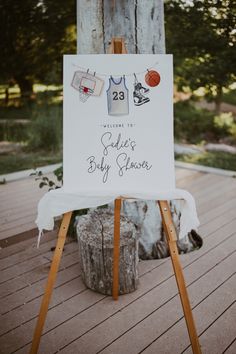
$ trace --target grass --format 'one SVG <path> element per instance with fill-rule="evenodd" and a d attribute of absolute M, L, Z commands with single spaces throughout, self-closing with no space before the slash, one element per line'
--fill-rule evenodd
<path fill-rule="evenodd" d="M 230 103 L 228 104 L 236 105 L 236 89 L 235 89 L 228 91 L 229 92 L 223 94 L 223 102 Z"/>
<path fill-rule="evenodd" d="M 10 173 L 27 169 L 34 169 L 38 167 L 47 165 L 62 162 L 62 157 L 61 153 L 47 153 L 40 151 L 39 152 L 29 153 L 24 152 L 20 152 L 16 154 L 6 155 L 0 155 L 0 175 Z"/>
<path fill-rule="evenodd" d="M 179 154 L 175 156 L 176 160 L 194 164 L 202 165 L 210 167 L 220 168 L 222 169 L 236 171 L 236 155 L 224 152 L 203 152 L 203 153 L 191 155 L 185 155 Z"/>

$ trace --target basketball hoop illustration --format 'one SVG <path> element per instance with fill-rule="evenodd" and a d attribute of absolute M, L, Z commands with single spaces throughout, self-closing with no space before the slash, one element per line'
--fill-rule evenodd
<path fill-rule="evenodd" d="M 90 78 L 91 77 L 85 77 L 85 76 L 81 78 L 79 89 L 79 95 L 80 99 L 82 102 L 86 102 L 89 97 L 93 94 L 96 86 L 96 82 L 95 80 Z"/>
<path fill-rule="evenodd" d="M 100 96 L 104 84 L 103 80 L 95 76 L 95 73 L 91 74 L 87 71 L 88 72 L 80 71 L 76 71 L 73 78 L 72 83 L 71 82 L 72 87 L 79 91 L 79 97 L 81 102 L 85 103 L 91 95 L 92 96 Z"/>

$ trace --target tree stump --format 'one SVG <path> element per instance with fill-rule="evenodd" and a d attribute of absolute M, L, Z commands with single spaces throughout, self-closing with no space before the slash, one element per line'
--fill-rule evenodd
<path fill-rule="evenodd" d="M 110 295 L 112 294 L 113 272 L 113 244 L 114 222 L 114 213 L 109 209 L 96 209 L 83 216 L 79 217 L 77 227 L 77 238 L 78 238 L 82 278 L 87 287 L 100 293 Z M 138 237 L 136 229 L 133 223 L 121 214 L 120 221 L 120 252 L 119 275 L 119 294 L 124 294 L 129 293 L 137 289 L 138 281 Z"/>

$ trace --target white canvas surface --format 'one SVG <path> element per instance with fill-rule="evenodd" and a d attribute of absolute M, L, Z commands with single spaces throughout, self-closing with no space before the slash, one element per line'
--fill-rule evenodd
<path fill-rule="evenodd" d="M 63 152 L 64 190 L 69 193 L 74 192 L 87 196 L 130 195 L 140 193 L 144 195 L 154 195 L 158 192 L 163 192 L 175 189 L 173 134 L 173 78 L 172 55 L 107 55 L 64 55 L 64 107 L 63 130 Z M 109 80 L 110 74 L 116 79 L 125 75 L 125 84 L 128 90 L 129 115 L 113 116 L 108 114 L 107 90 L 109 86 Z M 95 72 L 97 77 L 105 81 L 101 96 L 92 96 L 85 102 L 80 102 L 79 93 L 71 84 L 75 71 L 81 70 Z M 134 72 L 139 81 L 151 91 L 146 95 L 151 100 L 147 103 L 136 107 L 133 102 L 134 80 Z M 144 79 L 148 69 L 152 69 L 158 72 L 161 78 L 159 85 L 155 87 L 148 87 Z"/>

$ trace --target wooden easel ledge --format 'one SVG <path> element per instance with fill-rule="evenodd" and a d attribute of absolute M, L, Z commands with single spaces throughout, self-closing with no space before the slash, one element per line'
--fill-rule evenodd
<path fill-rule="evenodd" d="M 124 39 L 120 37 L 113 37 L 110 46 L 108 48 L 107 53 L 110 54 L 127 54 L 127 48 L 126 50 Z"/>

